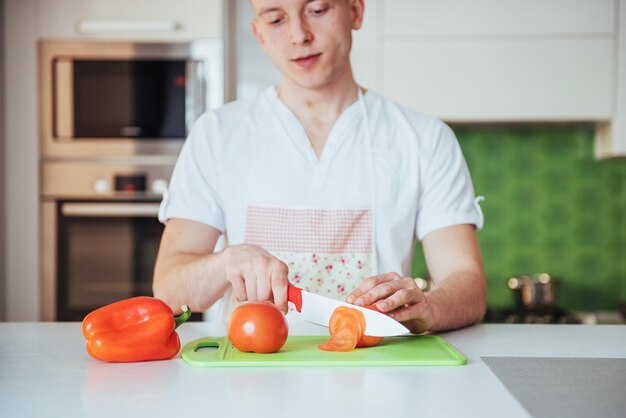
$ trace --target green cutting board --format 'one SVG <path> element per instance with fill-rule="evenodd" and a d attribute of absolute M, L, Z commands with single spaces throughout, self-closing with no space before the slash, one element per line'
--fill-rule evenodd
<path fill-rule="evenodd" d="M 187 343 L 182 350 L 182 358 L 190 365 L 196 367 L 254 367 L 299 366 L 416 366 L 463 365 L 467 363 L 467 359 L 451 345 L 439 336 L 421 336 L 387 337 L 377 347 L 359 348 L 349 352 L 329 352 L 318 349 L 318 345 L 327 341 L 328 336 L 290 336 L 281 350 L 276 353 L 262 354 L 242 352 L 234 348 L 226 337 L 207 337 Z M 218 348 L 211 351 L 202 349 L 207 347 Z"/>

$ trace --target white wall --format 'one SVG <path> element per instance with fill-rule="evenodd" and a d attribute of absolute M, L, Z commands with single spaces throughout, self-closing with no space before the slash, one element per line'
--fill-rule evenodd
<path fill-rule="evenodd" d="M 4 12 L 4 1 L 0 0 L 0 179 L 0 208 L 0 321 L 4 320 L 6 315 L 5 310 L 5 298 L 6 294 L 5 287 L 5 275 L 4 252 L 5 235 L 4 220 L 4 209 L 5 205 L 4 188 L 5 169 L 4 158 L 4 107 L 5 95 L 1 92 L 5 92 L 4 67 L 5 62 L 4 55 L 4 31 L 5 27 Z"/>
<path fill-rule="evenodd" d="M 254 14 L 249 4 L 248 0 L 237 0 L 235 14 L 235 30 L 236 60 L 237 88 L 236 97 L 240 99 L 251 97 L 261 90 L 268 86 L 277 84 L 280 80 L 280 74 L 275 68 L 269 59 L 258 44 L 252 33 L 250 26 L 250 21 L 254 18 Z"/>
<path fill-rule="evenodd" d="M 5 127 L 4 148 L 4 195 L 6 196 L 4 212 L 5 232 L 5 297 L 6 319 L 10 321 L 35 321 L 39 319 L 39 311 L 38 224 L 38 115 L 37 102 L 35 2 L 34 0 L 4 0 L 5 30 L 5 49 L 4 74 L 7 81 L 3 94 L 5 101 L 4 123 Z"/>

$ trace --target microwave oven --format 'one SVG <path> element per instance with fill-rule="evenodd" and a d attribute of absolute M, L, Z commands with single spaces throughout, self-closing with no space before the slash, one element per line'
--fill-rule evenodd
<path fill-rule="evenodd" d="M 189 42 L 163 43 L 147 42 L 81 41 L 41 41 L 39 45 L 41 158 L 157 156 L 177 156 L 195 120 L 207 109 L 224 103 L 224 87 L 223 48 L 221 40 L 198 40 Z"/>

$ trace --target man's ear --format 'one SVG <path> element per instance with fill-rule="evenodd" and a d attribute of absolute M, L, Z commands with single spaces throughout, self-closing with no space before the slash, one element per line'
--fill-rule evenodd
<path fill-rule="evenodd" d="M 264 45 L 264 40 L 262 35 L 258 27 L 258 20 L 254 19 L 250 21 L 252 32 L 254 36 L 261 45 Z"/>
<path fill-rule="evenodd" d="M 357 30 L 361 28 L 363 20 L 364 12 L 364 0 L 348 0 L 352 15 L 352 29 Z"/>

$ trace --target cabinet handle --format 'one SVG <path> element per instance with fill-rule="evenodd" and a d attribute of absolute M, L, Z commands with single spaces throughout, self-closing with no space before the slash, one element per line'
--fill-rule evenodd
<path fill-rule="evenodd" d="M 73 217 L 147 217 L 154 218 L 158 217 L 159 203 L 64 203 L 61 208 L 62 215 Z"/>
<path fill-rule="evenodd" d="M 132 32 L 137 33 L 160 32 L 174 32 L 180 29 L 179 23 L 175 21 L 171 21 L 167 20 L 163 21 L 139 20 L 82 20 L 77 23 L 77 31 L 80 33 L 125 33 Z"/>

